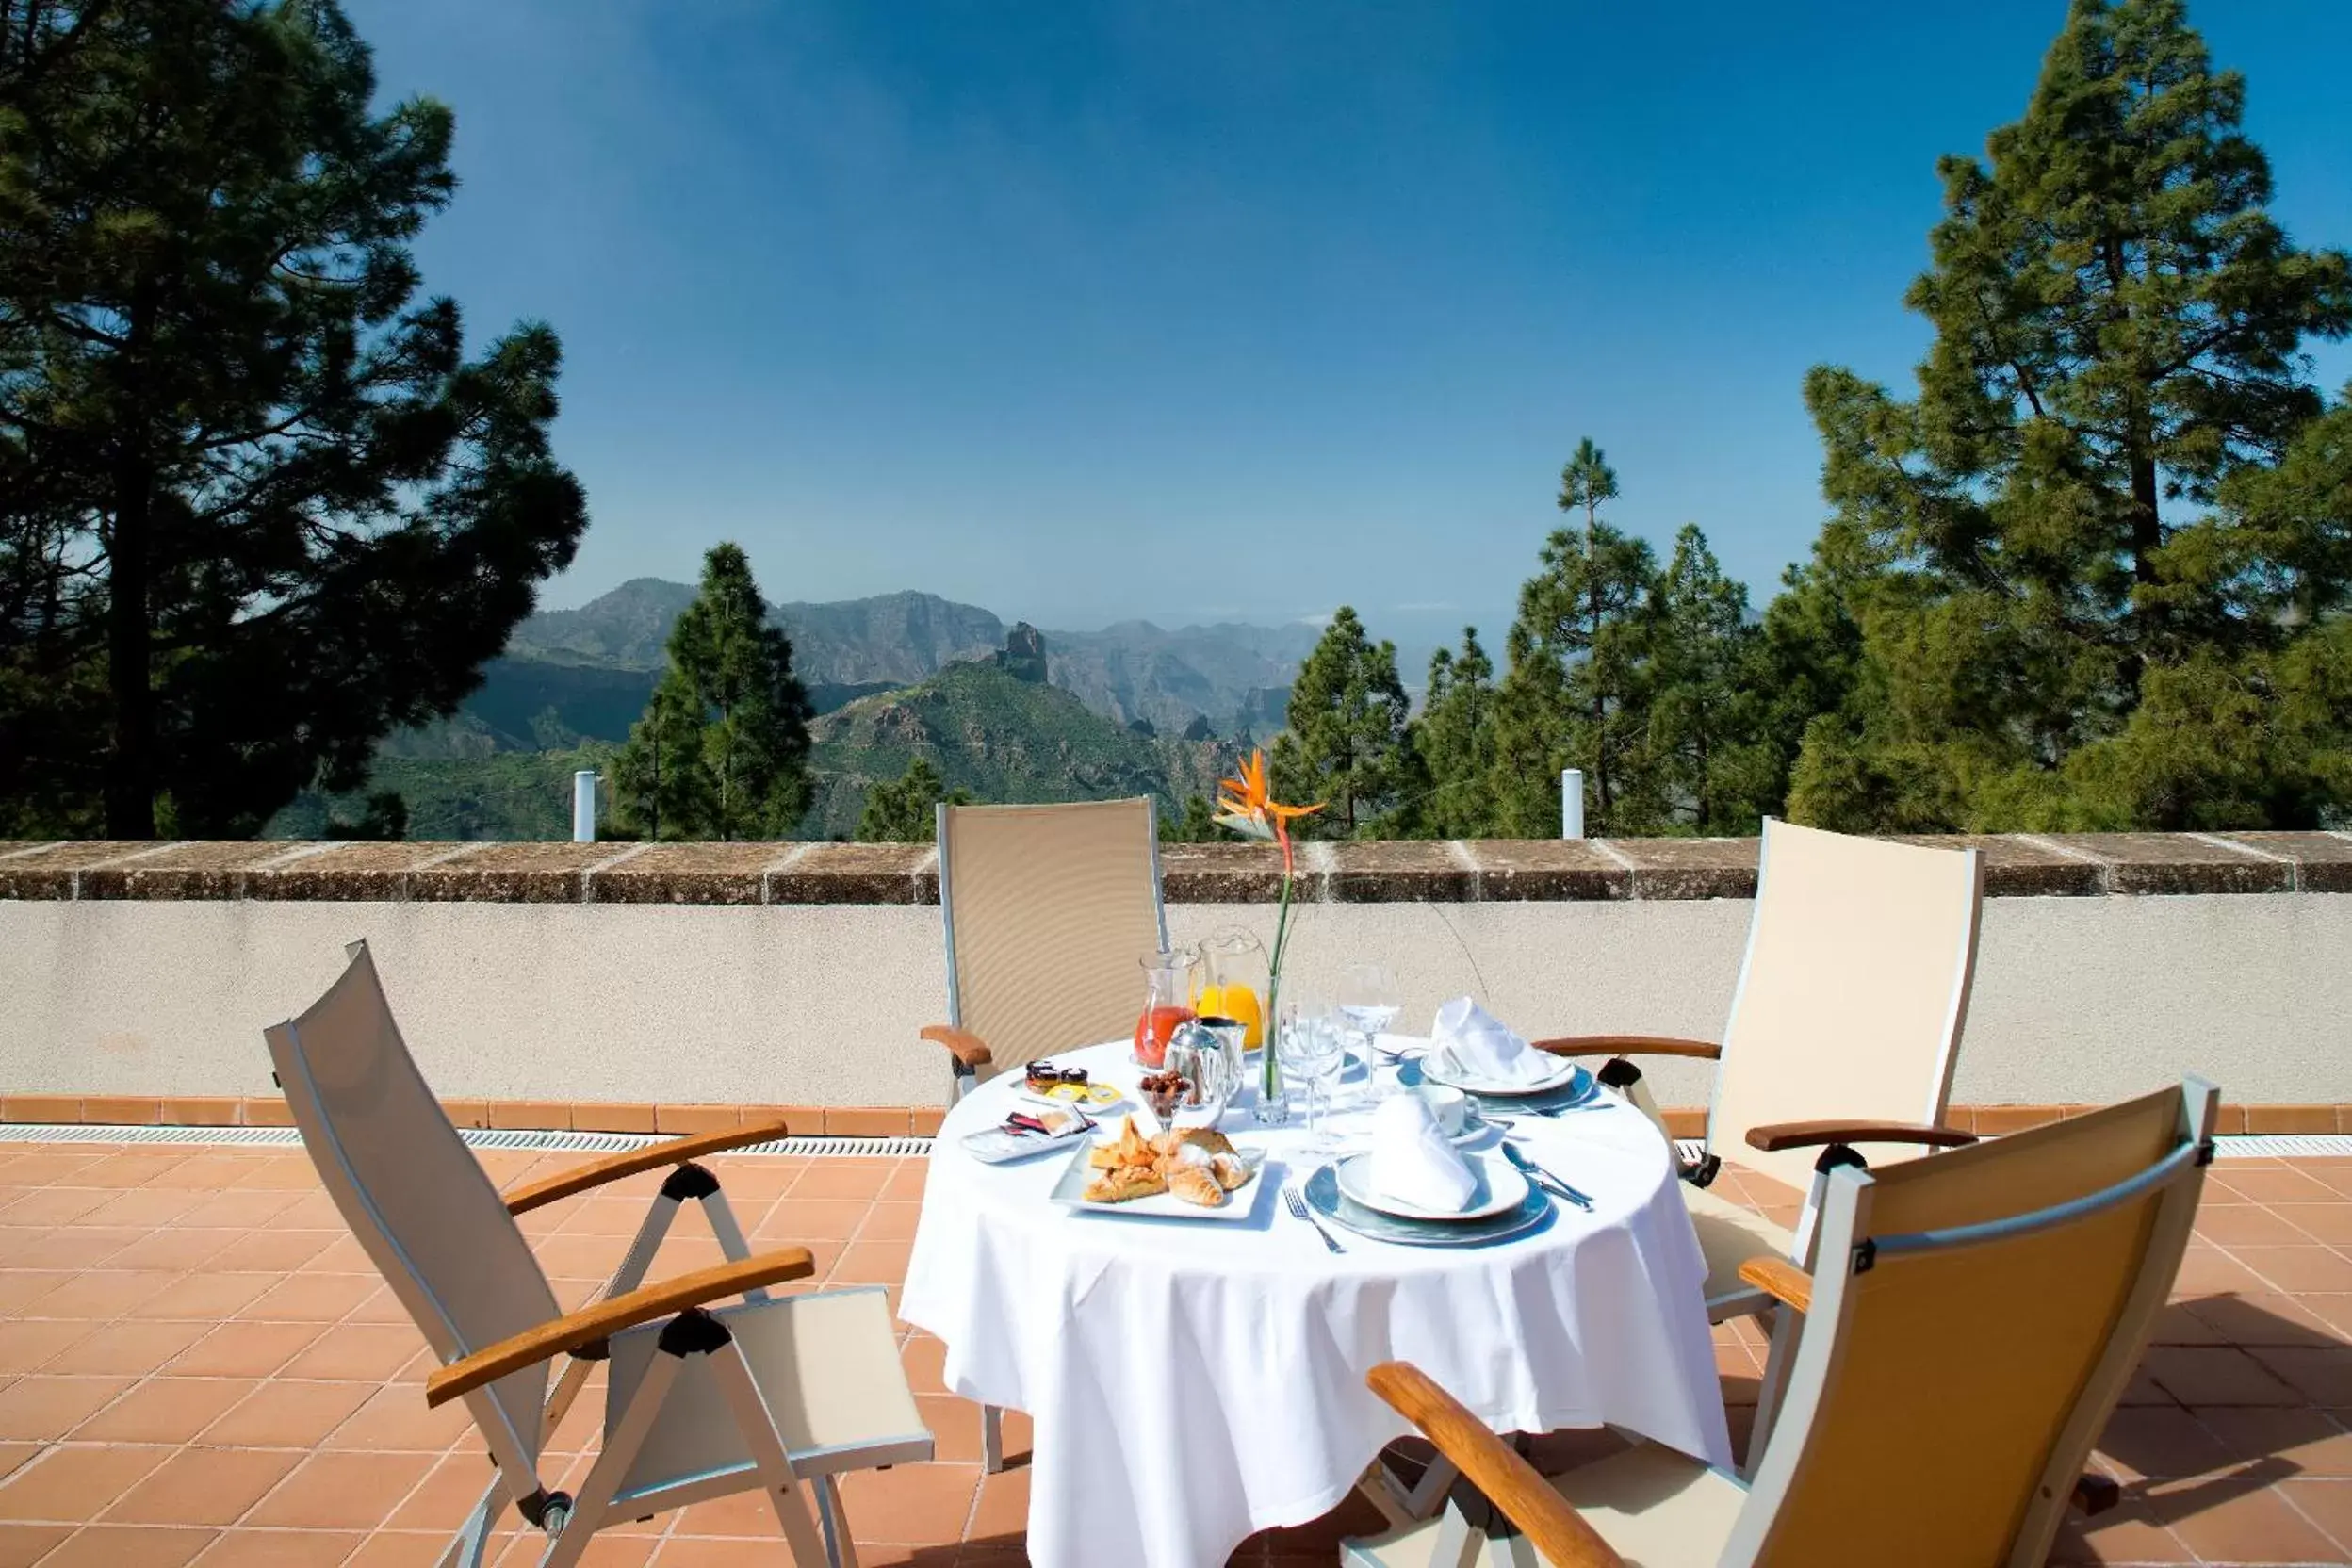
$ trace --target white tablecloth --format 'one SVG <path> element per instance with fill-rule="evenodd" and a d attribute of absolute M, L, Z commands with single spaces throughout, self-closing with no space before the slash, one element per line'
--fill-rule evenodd
<path fill-rule="evenodd" d="M 1255 1204 L 1248 1225 L 1075 1214 L 1048 1200 L 1070 1147 L 1007 1166 L 984 1166 L 960 1148 L 960 1135 L 998 1123 L 1017 1102 L 1018 1074 L 979 1086 L 950 1114 L 939 1136 L 903 1297 L 902 1316 L 945 1341 L 947 1386 L 968 1398 L 1030 1413 L 1036 1429 L 1027 1550 L 1039 1568 L 1112 1563 L 1146 1568 L 1216 1568 L 1253 1531 L 1313 1520 L 1342 1502 L 1378 1450 L 1409 1428 L 1364 1386 L 1364 1373 L 1385 1359 L 1412 1360 L 1500 1431 L 1616 1424 L 1720 1464 L 1730 1449 L 1703 1299 L 1704 1265 L 1659 1134 L 1630 1106 L 1521 1121 L 1536 1157 L 1596 1200 L 1591 1215 L 1562 1204 L 1544 1229 L 1501 1245 L 1463 1250 L 1401 1247 L 1338 1231 L 1347 1253 L 1333 1256 L 1269 1187 L 1304 1182 L 1304 1128 L 1261 1129 L 1236 1105 L 1223 1129 L 1240 1145 L 1269 1150 L 1262 1178 L 1236 1196 Z M 1123 1043 L 1056 1056 L 1132 1090 L 1135 1076 Z"/>

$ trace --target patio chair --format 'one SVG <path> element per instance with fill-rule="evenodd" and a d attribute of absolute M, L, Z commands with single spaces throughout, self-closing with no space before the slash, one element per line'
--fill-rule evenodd
<path fill-rule="evenodd" d="M 426 1380 L 429 1406 L 463 1398 L 496 1468 L 487 1489 L 441 1560 L 442 1568 L 477 1568 L 502 1498 L 547 1538 L 542 1568 L 571 1568 L 599 1527 L 745 1490 L 765 1490 L 799 1568 L 853 1568 L 855 1554 L 835 1479 L 841 1472 L 930 1458 L 933 1448 L 902 1370 L 887 1295 L 880 1287 L 772 1298 L 765 1287 L 812 1274 L 811 1252 L 797 1246 L 752 1256 L 716 1180 L 695 1157 L 783 1135 L 781 1125 L 685 1138 L 599 1161 L 500 1197 L 424 1083 L 396 1024 L 364 941 L 336 983 L 303 1015 L 265 1031 L 278 1080 L 308 1152 L 333 1201 L 444 1365 Z M 674 1167 L 613 1278 L 596 1301 L 563 1313 L 514 1217 L 627 1175 Z M 601 1448 L 576 1498 L 548 1488 L 538 1476 L 545 1446 L 596 1361 L 609 1366 Z M 655 1284 L 639 1283 L 679 1206 L 688 1198 L 700 1200 L 727 1262 Z M 550 1363 L 569 1357 L 550 1393 Z M 801 1487 L 815 1493 L 814 1524 Z"/>
<path fill-rule="evenodd" d="M 938 807 L 939 881 L 945 944 L 949 1022 L 922 1029 L 921 1037 L 945 1045 L 951 1055 L 950 1105 L 988 1074 L 1021 1069 L 1055 1052 L 1131 1036 L 1142 1000 L 1141 956 L 1168 947 L 1153 801 L 1148 796 L 1101 803 Z M 1002 1412 L 982 1406 L 984 1465 L 990 1474 L 1003 1470 Z"/>
<path fill-rule="evenodd" d="M 923 1028 L 922 1037 L 943 1044 L 951 1054 L 950 1104 L 984 1077 L 1067 1050 L 1132 1035 L 1143 994 L 1138 957 L 1167 946 L 1152 799 L 1139 797 L 1100 803 L 938 807 L 939 879 L 946 954 L 948 1023 Z"/>
<path fill-rule="evenodd" d="M 2184 1253 L 2211 1148 L 2217 1091 L 2193 1078 L 2181 1086 L 1974 1149 L 1872 1171 L 1842 1167 L 1828 1175 L 1815 1273 L 1772 1259 L 1747 1265 L 1751 1281 L 1805 1315 L 1786 1408 L 1750 1481 L 1648 1443 L 1548 1479 L 1410 1363 L 1385 1363 L 1367 1378 L 1374 1392 L 1420 1429 L 1465 1476 L 1442 1516 L 1341 1548 L 1346 1568 L 1735 1568 L 1904 1564 L 2039 1568 L 2072 1500 L 2082 1500 L 2082 1466 L 2136 1368 Z"/>
<path fill-rule="evenodd" d="M 1707 1259 L 1708 1315 L 1716 1321 L 1766 1310 L 1771 1299 L 1741 1278 L 1741 1266 L 1757 1258 L 1809 1259 L 1805 1235 L 1826 1168 L 1863 1162 L 1856 1143 L 1955 1148 L 1975 1141 L 1971 1134 L 1942 1125 L 1972 978 L 1983 894 L 1981 854 L 1837 834 L 1767 819 L 1763 826 L 1754 913 L 1740 977 L 1722 1042 L 1607 1034 L 1535 1041 L 1557 1054 L 1608 1056 L 1597 1076 L 1628 1098 L 1665 1131 L 1665 1123 L 1632 1056 L 1692 1057 L 1717 1063 L 1703 1154 L 1685 1168 L 1682 1190 Z M 1794 1233 L 1707 1190 L 1722 1165 L 1716 1150 L 1744 1142 L 1739 1162 L 1808 1193 L 1805 1224 Z"/>

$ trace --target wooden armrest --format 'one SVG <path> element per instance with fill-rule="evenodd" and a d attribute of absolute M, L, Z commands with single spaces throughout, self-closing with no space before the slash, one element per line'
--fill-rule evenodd
<path fill-rule="evenodd" d="M 1799 1312 L 1809 1312 L 1812 1279 L 1807 1273 L 1782 1258 L 1753 1258 L 1741 1264 L 1739 1270 L 1740 1280 Z"/>
<path fill-rule="evenodd" d="M 923 1027 L 920 1032 L 920 1037 L 944 1045 L 962 1065 L 974 1068 L 989 1064 L 993 1060 L 989 1049 L 976 1035 L 952 1025 L 937 1024 Z"/>
<path fill-rule="evenodd" d="M 1534 1544 L 1540 1554 L 1556 1568 L 1625 1568 L 1624 1560 L 1524 1459 L 1435 1381 L 1409 1362 L 1388 1362 L 1373 1368 L 1366 1382 L 1379 1396 L 1413 1423 Z"/>
<path fill-rule="evenodd" d="M 1767 1152 L 1839 1143 L 1906 1143 L 1940 1148 L 1961 1147 L 1978 1141 L 1974 1134 L 1948 1126 L 1871 1120 L 1819 1120 L 1772 1124 L 1750 1129 L 1745 1135 L 1749 1146 Z"/>
<path fill-rule="evenodd" d="M 497 1343 L 432 1374 L 426 1383 L 427 1405 L 436 1407 L 530 1364 L 604 1340 L 625 1330 L 724 1298 L 814 1274 L 813 1256 L 807 1247 L 788 1247 L 743 1260 L 704 1268 L 596 1302 Z"/>
<path fill-rule="evenodd" d="M 1533 1047 L 1562 1056 L 1631 1055 L 1641 1054 L 1719 1059 L 1722 1048 L 1716 1043 L 1681 1037 L 1625 1035 L 1595 1035 L 1532 1040 Z"/>
<path fill-rule="evenodd" d="M 783 1120 L 743 1126 L 738 1129 L 673 1139 L 596 1161 L 515 1190 L 505 1199 L 510 1214 L 517 1216 L 558 1200 L 646 1170 L 685 1163 L 707 1154 L 787 1137 L 790 1129 Z"/>

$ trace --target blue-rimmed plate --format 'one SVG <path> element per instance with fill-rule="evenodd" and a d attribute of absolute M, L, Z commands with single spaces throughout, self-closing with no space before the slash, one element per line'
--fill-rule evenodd
<path fill-rule="evenodd" d="M 1474 1221 L 1413 1219 L 1385 1214 L 1359 1205 L 1340 1192 L 1332 1165 L 1319 1167 L 1305 1182 L 1302 1191 L 1309 1205 L 1320 1216 L 1368 1238 L 1412 1246 L 1469 1247 L 1504 1241 L 1532 1232 L 1548 1221 L 1553 1212 L 1552 1199 L 1530 1184 L 1527 1196 L 1515 1208 L 1491 1218 Z"/>

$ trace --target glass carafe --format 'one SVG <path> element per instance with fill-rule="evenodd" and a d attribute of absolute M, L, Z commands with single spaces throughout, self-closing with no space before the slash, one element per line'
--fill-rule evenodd
<path fill-rule="evenodd" d="M 1179 1025 L 1194 1020 L 1194 977 L 1200 961 L 1196 951 L 1182 947 L 1146 955 L 1139 959 L 1146 980 L 1146 994 L 1134 1037 L 1134 1061 L 1155 1071 L 1164 1067 L 1167 1045 Z"/>
<path fill-rule="evenodd" d="M 1264 1039 L 1264 1001 L 1268 976 L 1268 960 L 1265 947 L 1255 934 L 1241 928 L 1227 928 L 1209 938 L 1201 946 L 1200 988 L 1194 1002 L 1198 1011 L 1205 1019 L 1226 1018 L 1244 1025 L 1244 1050 L 1258 1050 Z"/>

